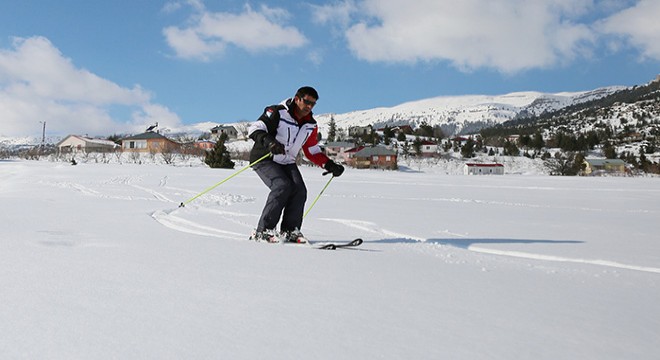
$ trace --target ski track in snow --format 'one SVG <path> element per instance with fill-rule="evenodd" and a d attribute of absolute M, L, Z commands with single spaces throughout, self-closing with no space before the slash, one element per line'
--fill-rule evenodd
<path fill-rule="evenodd" d="M 98 198 L 106 199 L 123 200 L 133 201 L 137 200 L 141 200 L 154 201 L 153 197 L 149 197 L 130 195 L 109 195 L 103 192 L 98 191 L 87 186 L 81 184 L 69 182 L 51 182 L 39 181 L 43 184 L 60 188 L 69 189 L 76 191 L 86 196 L 90 196 Z M 155 196 L 157 200 L 164 201 L 163 198 L 165 197 L 160 198 Z M 133 187 L 142 188 L 135 185 L 129 185 Z M 150 195 L 154 195 L 153 193 Z"/>
<path fill-rule="evenodd" d="M 577 210 L 589 212 L 614 212 L 618 213 L 622 210 L 614 209 L 593 208 L 582 206 L 561 206 L 523 203 L 517 202 L 509 202 L 485 200 L 476 199 L 454 198 L 408 197 L 397 197 L 378 195 L 373 196 L 367 195 L 328 195 L 333 197 L 354 198 L 373 200 L 384 200 L 401 202 L 405 201 L 416 202 L 424 201 L 433 202 L 464 203 L 468 204 L 487 205 L 541 209 L 572 210 Z M 624 212 L 631 213 L 655 213 L 655 211 L 636 209 L 629 209 Z"/>
<path fill-rule="evenodd" d="M 490 249 L 471 245 L 464 250 L 483 254 L 542 261 L 584 264 L 653 273 L 660 273 L 660 268 L 625 264 L 609 260 L 572 258 L 515 251 Z M 135 200 L 155 200 L 168 203 L 179 203 L 161 192 L 142 186 L 133 184 L 134 181 L 141 181 L 140 177 L 116 177 L 101 183 L 103 185 L 126 185 L 151 195 L 151 197 L 143 197 L 132 195 L 109 195 L 78 183 L 66 182 L 41 182 L 47 185 L 75 190 L 85 195 L 104 199 Z M 151 215 L 154 219 L 163 225 L 174 230 L 200 235 L 222 238 L 245 239 L 245 234 L 222 230 L 195 222 L 163 211 L 156 211 Z M 378 237 L 389 238 L 406 239 L 426 243 L 428 239 L 410 234 L 402 233 L 382 228 L 378 224 L 368 221 L 334 218 L 322 218 L 318 220 L 336 222 L 349 228 Z M 391 200 L 457 202 L 509 206 L 536 207 L 563 209 L 577 209 L 583 211 L 614 211 L 605 209 L 581 207 L 555 207 L 548 205 L 539 205 L 507 202 L 452 198 L 402 198 L 377 196 L 374 198 Z M 223 219 L 230 222 L 249 229 L 253 228 L 254 215 L 245 214 L 213 209 L 206 207 L 197 207 L 199 211 L 221 215 Z M 229 194 L 205 194 L 204 199 L 199 199 L 202 204 L 228 204 L 254 201 L 254 198 Z M 452 233 L 448 230 L 444 230 L 439 233 L 457 237 L 465 237 L 468 235 Z M 167 177 L 160 180 L 159 188 L 167 188 Z M 188 190 L 171 188 L 177 196 L 179 191 L 189 192 Z M 250 222 L 239 220 L 246 217 L 252 218 Z M 368 196 L 359 196 L 365 198 L 373 198 Z"/>
<path fill-rule="evenodd" d="M 465 248 L 448 244 L 444 245 L 467 250 L 467 251 L 490 255 L 503 256 L 531 260 L 568 263 L 574 263 L 608 267 L 620 269 L 639 271 L 653 273 L 660 273 L 660 268 L 625 264 L 609 260 L 573 258 L 524 252 L 516 251 L 490 249 L 471 245 Z M 428 239 L 423 238 L 413 235 L 400 233 L 382 228 L 376 223 L 366 221 L 331 218 L 323 218 L 319 220 L 338 222 L 343 225 L 363 232 L 367 232 L 371 234 L 397 238 L 414 240 L 423 243 L 427 243 Z M 463 239 L 468 235 L 453 233 L 448 230 L 443 230 L 438 232 Z"/>
<path fill-rule="evenodd" d="M 164 202 L 175 203 L 177 202 L 169 198 L 161 193 L 145 187 L 136 185 L 130 185 L 135 188 L 146 192 L 152 195 L 158 200 Z"/>
<path fill-rule="evenodd" d="M 201 211 L 222 216 L 222 219 L 241 226 L 247 228 L 252 229 L 254 228 L 254 224 L 258 218 L 258 215 L 247 214 L 236 212 L 232 212 L 214 209 L 206 208 L 203 207 L 198 209 Z M 251 222 L 241 221 L 240 218 L 250 218 Z"/>
<path fill-rule="evenodd" d="M 99 183 L 101 188 L 97 190 L 89 186 L 72 182 L 58 182 L 40 181 L 39 183 L 64 189 L 70 189 L 78 192 L 84 195 L 104 199 L 124 200 L 129 201 L 143 200 L 179 204 L 183 193 L 190 194 L 195 194 L 190 190 L 168 187 L 166 186 L 167 182 L 166 178 L 162 178 L 158 186 L 164 190 L 169 190 L 178 200 L 174 200 L 163 191 L 158 191 L 144 186 L 133 184 L 135 180 L 141 181 L 141 178 L 129 177 L 116 177 Z M 256 201 L 254 197 L 249 197 L 241 195 L 229 194 L 220 193 L 222 194 L 206 194 L 195 201 L 201 204 L 228 205 L 239 203 Z M 125 187 L 128 187 L 140 190 L 140 193 L 146 193 L 151 196 L 142 196 L 130 193 L 126 195 L 112 194 L 106 187 L 116 185 L 120 186 L 116 191 L 124 191 Z M 124 186 L 123 190 L 121 186 Z"/>
<path fill-rule="evenodd" d="M 107 199 L 130 200 L 154 200 L 167 203 L 178 203 L 163 192 L 154 190 L 134 183 L 143 181 L 142 177 L 130 176 L 119 176 L 100 182 L 101 186 L 125 185 L 151 195 L 147 197 L 134 195 L 123 195 L 111 194 L 106 191 L 102 192 L 78 183 L 68 182 L 54 182 L 40 181 L 40 183 L 60 188 L 71 189 L 84 195 Z M 564 257 L 516 251 L 492 249 L 471 245 L 464 248 L 449 244 L 444 245 L 482 254 L 540 261 L 582 264 L 653 273 L 660 273 L 660 268 L 627 264 L 601 259 L 589 259 Z M 194 234 L 222 238 L 245 239 L 245 233 L 221 230 L 215 227 L 209 226 L 175 215 L 175 210 L 170 212 L 156 211 L 150 216 L 163 225 L 174 230 Z M 351 196 L 368 199 L 375 198 L 383 200 L 413 201 L 455 202 L 517 207 L 567 209 L 593 212 L 614 211 L 614 210 L 579 206 L 575 207 L 530 204 L 514 202 L 490 201 L 475 199 L 451 198 L 404 198 L 381 196 Z M 426 244 L 428 239 L 410 234 L 393 231 L 383 228 L 377 223 L 359 220 L 335 218 L 320 218 L 319 220 L 335 222 L 358 232 L 370 234 L 374 237 L 385 239 L 389 238 L 410 240 Z M 197 210 L 203 212 L 220 215 L 224 220 L 248 229 L 252 229 L 256 215 L 214 209 L 198 205 Z M 253 202 L 254 198 L 230 194 L 206 194 L 198 200 L 200 204 L 215 204 L 225 205 L 243 202 Z M 158 184 L 159 188 L 172 191 L 174 196 L 179 196 L 183 193 L 193 193 L 186 189 L 171 188 L 167 186 L 168 179 L 166 175 Z M 448 230 L 440 230 L 439 233 L 458 238 L 464 238 L 469 235 L 454 233 Z M 642 210 L 628 210 L 628 212 L 639 212 Z M 249 218 L 249 221 L 242 219 Z"/>
<path fill-rule="evenodd" d="M 216 237 L 221 238 L 242 239 L 246 238 L 245 234 L 229 231 L 222 230 L 212 227 L 200 224 L 172 214 L 177 210 L 168 213 L 162 210 L 158 210 L 150 216 L 163 225 L 171 229 L 187 233 L 199 235 Z"/>
<path fill-rule="evenodd" d="M 533 260 L 537 260 L 555 262 L 575 263 L 592 265 L 609 267 L 621 269 L 655 273 L 660 273 L 660 268 L 649 267 L 633 265 L 629 265 L 607 260 L 595 260 L 563 257 L 530 253 L 514 251 L 506 251 L 482 248 L 480 247 L 470 246 L 466 249 L 473 252 L 485 254 L 503 256 Z"/>
<path fill-rule="evenodd" d="M 377 224 L 372 222 L 357 220 L 346 219 L 330 218 L 321 218 L 318 220 L 330 221 L 339 223 L 353 229 L 377 235 L 396 238 L 409 239 L 421 242 L 425 241 L 426 239 L 411 235 L 407 234 L 400 233 L 388 230 L 382 228 Z"/>

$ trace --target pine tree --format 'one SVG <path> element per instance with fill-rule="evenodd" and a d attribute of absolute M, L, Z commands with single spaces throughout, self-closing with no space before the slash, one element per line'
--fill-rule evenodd
<path fill-rule="evenodd" d="M 544 146 L 545 148 L 545 142 L 542 135 L 538 130 L 534 135 L 531 142 L 531 147 L 535 149 L 540 151 Z"/>
<path fill-rule="evenodd" d="M 604 155 L 607 159 L 615 159 L 617 158 L 617 154 L 616 149 L 608 140 L 604 145 L 603 147 L 603 151 Z"/>
<path fill-rule="evenodd" d="M 512 142 L 508 140 L 507 139 L 504 145 L 504 155 L 513 156 L 519 156 L 520 152 L 519 148 Z"/>
<path fill-rule="evenodd" d="M 329 129 L 328 133 L 327 142 L 332 142 L 336 141 L 337 131 L 335 119 L 332 115 L 329 124 Z"/>
<path fill-rule="evenodd" d="M 231 159 L 230 154 L 228 150 L 225 145 L 225 141 L 227 140 L 228 135 L 223 133 L 220 137 L 212 150 L 206 154 L 205 162 L 209 167 L 214 168 L 224 168 L 233 169 L 235 164 Z"/>
<path fill-rule="evenodd" d="M 470 158 L 474 157 L 474 152 L 475 144 L 474 140 L 471 139 L 473 138 L 469 138 L 461 148 L 461 153 L 464 158 Z"/>
<path fill-rule="evenodd" d="M 419 156 L 421 156 L 422 152 L 422 141 L 419 136 L 416 136 L 415 140 L 413 141 L 412 146 L 416 155 Z"/>

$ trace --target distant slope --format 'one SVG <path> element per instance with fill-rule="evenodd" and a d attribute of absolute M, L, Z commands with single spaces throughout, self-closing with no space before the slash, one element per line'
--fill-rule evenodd
<path fill-rule="evenodd" d="M 404 103 L 390 108 L 378 108 L 339 114 L 321 114 L 316 116 L 322 133 L 327 133 L 328 124 L 333 117 L 338 127 L 345 129 L 355 126 L 373 125 L 377 128 L 396 125 L 409 124 L 415 128 L 425 122 L 432 126 L 440 126 L 445 134 L 452 135 L 476 132 L 483 128 L 503 123 L 521 116 L 528 117 L 556 111 L 562 108 L 604 97 L 627 88 L 620 86 L 612 86 L 584 92 L 550 94 L 537 92 L 519 92 L 502 95 L 482 95 L 444 96 Z"/>
<path fill-rule="evenodd" d="M 621 86 L 611 86 L 583 92 L 564 92 L 553 94 L 537 92 L 518 92 L 501 95 L 480 95 L 444 96 L 408 102 L 389 108 L 384 107 L 350 112 L 341 114 L 317 114 L 321 135 L 327 134 L 329 121 L 333 116 L 338 127 L 347 130 L 353 126 L 373 125 L 377 128 L 388 126 L 408 124 L 416 128 L 424 122 L 434 127 L 439 126 L 447 136 L 460 134 L 475 133 L 484 128 L 491 127 L 513 120 L 532 117 L 555 112 L 559 110 L 599 99 L 629 88 Z M 220 124 L 215 122 L 202 122 L 180 126 L 176 128 L 159 129 L 169 136 L 188 135 L 198 136 L 209 131 L 213 127 Z M 11 148 L 18 146 L 39 144 L 42 139 L 32 137 L 19 139 L 2 137 L 0 133 L 0 148 Z M 236 126 L 241 134 L 247 131 L 247 121 L 224 124 Z M 56 144 L 62 137 L 50 137 L 45 143 Z"/>
<path fill-rule="evenodd" d="M 528 134 L 541 130 L 551 133 L 561 131 L 569 133 L 582 133 L 598 129 L 611 131 L 609 135 L 621 140 L 651 136 L 656 136 L 659 130 L 658 121 L 660 117 L 660 81 L 656 79 L 647 84 L 624 89 L 599 98 L 593 98 L 558 109 L 537 114 L 527 114 L 503 123 L 486 130 L 486 135 L 496 134 L 500 135 L 524 133 Z"/>

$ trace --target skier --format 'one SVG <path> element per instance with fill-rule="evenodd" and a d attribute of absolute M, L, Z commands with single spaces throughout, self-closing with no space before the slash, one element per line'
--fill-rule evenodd
<path fill-rule="evenodd" d="M 250 162 L 254 162 L 270 152 L 273 156 L 254 165 L 255 171 L 270 191 L 256 229 L 250 238 L 252 240 L 269 242 L 273 243 L 282 241 L 303 243 L 307 242 L 301 230 L 304 207 L 307 196 L 307 190 L 301 174 L 296 164 L 296 159 L 301 149 L 307 158 L 315 164 L 325 169 L 334 176 L 338 177 L 343 173 L 344 167 L 328 158 L 322 151 L 318 144 L 317 133 L 317 124 L 313 117 L 312 109 L 319 98 L 317 91 L 307 86 L 299 88 L 294 97 L 285 100 L 279 104 L 266 107 L 262 115 L 249 127 L 248 136 L 255 142 L 250 154 Z M 282 217 L 279 234 L 274 230 Z"/>

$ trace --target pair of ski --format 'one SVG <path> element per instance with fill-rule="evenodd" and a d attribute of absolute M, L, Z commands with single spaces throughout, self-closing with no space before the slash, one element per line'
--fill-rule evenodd
<path fill-rule="evenodd" d="M 343 248 L 352 248 L 360 246 L 363 242 L 362 238 L 357 238 L 349 242 L 318 242 L 312 243 L 308 241 L 302 242 L 282 242 L 282 244 L 286 244 L 296 246 L 304 246 L 308 245 L 315 249 L 326 250 L 335 250 Z"/>
<path fill-rule="evenodd" d="M 343 248 L 352 248 L 360 246 L 363 242 L 362 238 L 357 238 L 352 241 L 348 242 L 336 243 L 328 243 L 320 245 L 310 244 L 313 246 L 317 249 L 324 250 L 335 250 Z"/>

